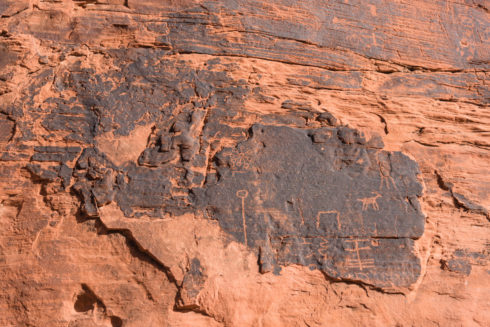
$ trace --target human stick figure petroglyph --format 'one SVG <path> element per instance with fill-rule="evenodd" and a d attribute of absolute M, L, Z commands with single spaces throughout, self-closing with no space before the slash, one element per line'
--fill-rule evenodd
<path fill-rule="evenodd" d="M 385 185 L 387 189 L 389 189 L 391 188 L 390 185 L 394 186 L 396 189 L 396 185 L 392 177 L 384 175 L 381 172 L 380 179 L 381 177 L 380 185 L 380 189 L 382 189 Z"/>
<path fill-rule="evenodd" d="M 341 229 L 341 224 L 339 212 L 335 210 L 330 210 L 332 211 L 319 211 L 316 218 L 316 228 L 319 229 L 320 225 L 320 221 L 322 213 L 323 214 L 332 214 L 332 213 L 336 215 L 337 225 L 339 232 Z"/>
<path fill-rule="evenodd" d="M 239 198 L 241 198 L 241 210 L 243 227 L 244 239 L 245 245 L 248 246 L 247 238 L 247 234 L 245 212 L 245 198 L 249 197 L 248 196 L 248 191 L 246 190 L 239 190 L 236 192 L 236 196 Z"/>
<path fill-rule="evenodd" d="M 382 188 L 385 187 L 388 189 L 392 188 L 390 187 L 393 186 L 396 190 L 396 185 L 393 178 L 390 175 L 391 168 L 389 166 L 390 164 L 385 161 L 380 161 L 377 157 L 377 162 L 379 170 L 380 176 L 380 189 L 384 189 Z"/>
<path fill-rule="evenodd" d="M 351 258 L 347 258 L 346 261 L 346 267 L 351 268 L 357 268 L 362 271 L 363 269 L 368 268 L 374 268 L 374 259 L 361 259 L 360 252 L 362 250 L 368 250 L 372 249 L 368 246 L 359 247 L 359 243 L 362 242 L 369 242 L 369 240 L 365 239 L 359 239 L 357 240 L 346 240 L 346 242 L 350 243 L 354 243 L 354 248 L 346 249 L 345 250 L 345 251 L 350 252 L 354 252 L 356 256 L 357 257 L 353 259 Z"/>
<path fill-rule="evenodd" d="M 362 210 L 364 211 L 368 209 L 370 205 L 375 211 L 376 211 L 380 210 L 377 202 L 377 199 L 382 196 L 378 193 L 376 192 L 372 193 L 375 194 L 374 196 L 367 198 L 358 199 L 357 201 L 362 202 Z"/>

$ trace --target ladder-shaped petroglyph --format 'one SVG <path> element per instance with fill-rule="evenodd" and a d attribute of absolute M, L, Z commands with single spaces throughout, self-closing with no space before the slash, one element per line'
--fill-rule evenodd
<path fill-rule="evenodd" d="M 377 193 L 378 192 L 373 192 L 374 196 L 371 197 L 358 199 L 357 201 L 362 202 L 362 210 L 365 211 L 370 207 L 374 210 L 377 211 L 379 210 L 379 206 L 377 202 L 377 199 L 381 197 L 381 194 Z"/>
<path fill-rule="evenodd" d="M 353 253 L 355 257 L 353 258 L 346 258 L 345 266 L 348 268 L 354 268 L 358 269 L 362 271 L 367 268 L 374 268 L 374 259 L 362 259 L 359 251 L 367 251 L 371 250 L 370 246 L 363 246 L 359 247 L 359 243 L 370 242 L 370 239 L 356 239 L 354 240 L 346 240 L 345 242 L 354 244 L 352 248 L 348 248 L 344 250 Z"/>
<path fill-rule="evenodd" d="M 241 199 L 241 211 L 243 228 L 244 240 L 246 246 L 248 246 L 247 237 L 247 230 L 245 212 L 245 200 L 248 196 L 248 191 L 246 190 L 239 190 L 236 192 L 236 196 Z"/>

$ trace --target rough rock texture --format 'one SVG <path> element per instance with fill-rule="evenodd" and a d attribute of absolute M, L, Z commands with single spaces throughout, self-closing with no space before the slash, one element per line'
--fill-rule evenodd
<path fill-rule="evenodd" d="M 489 85 L 490 45 L 489 2 L 484 0 L 433 1 L 343 0 L 323 1 L 89 0 L 0 0 L 0 223 L 0 326 L 481 326 L 490 325 L 490 129 Z"/>

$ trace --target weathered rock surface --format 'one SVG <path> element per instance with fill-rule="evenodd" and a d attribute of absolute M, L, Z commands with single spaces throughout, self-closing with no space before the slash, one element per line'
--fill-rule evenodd
<path fill-rule="evenodd" d="M 490 283 L 489 244 L 490 209 L 489 14 L 487 1 L 440 1 L 256 1 L 0 0 L 0 220 L 4 229 L 0 230 L 0 326 L 487 326 L 490 322 Z"/>

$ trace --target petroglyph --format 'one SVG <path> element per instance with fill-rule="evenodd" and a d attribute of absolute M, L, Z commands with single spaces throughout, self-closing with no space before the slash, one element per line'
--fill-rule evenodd
<path fill-rule="evenodd" d="M 330 211 L 319 211 L 316 217 L 316 225 L 317 229 L 320 228 L 320 221 L 322 217 L 322 215 L 333 214 L 335 215 L 337 223 L 337 227 L 339 231 L 341 230 L 341 226 L 340 215 L 338 211 L 332 210 Z"/>
<path fill-rule="evenodd" d="M 357 201 L 363 202 L 362 203 L 362 210 L 364 211 L 369 209 L 370 205 L 372 209 L 376 211 L 380 210 L 377 202 L 377 199 L 381 197 L 381 194 L 374 192 L 375 195 L 371 197 L 359 199 Z"/>
<path fill-rule="evenodd" d="M 180 114 L 173 123 L 153 131 L 137 165 L 119 166 L 95 149 L 85 149 L 77 161 L 75 190 L 82 196 L 84 212 L 96 216 L 98 207 L 115 201 L 126 216 L 137 218 L 142 216 L 161 217 L 167 215 L 176 217 L 189 212 L 217 221 L 222 229 L 236 240 L 258 253 L 264 266 L 259 270 L 279 272 L 282 266 L 296 264 L 322 270 L 333 278 L 360 280 L 378 286 L 408 286 L 414 283 L 420 274 L 420 262 L 413 250 L 413 240 L 421 236 L 424 229 L 424 218 L 417 201 L 423 190 L 417 179 L 418 169 L 417 164 L 401 153 L 369 148 L 360 133 L 347 127 L 307 129 L 257 124 L 247 128 L 233 128 L 217 123 L 226 118 L 207 116 L 205 125 L 201 112 L 198 116 L 189 111 Z M 345 240 L 374 240 L 380 244 L 371 247 L 372 242 L 351 242 Z"/>
<path fill-rule="evenodd" d="M 391 169 L 390 166 L 389 162 L 387 160 L 383 158 L 384 159 L 377 158 L 376 161 L 379 169 L 380 181 L 380 185 L 379 187 L 381 191 L 384 188 L 388 189 L 393 188 L 391 187 L 396 188 L 396 185 L 393 179 L 390 174 Z"/>
<path fill-rule="evenodd" d="M 346 248 L 345 251 L 352 252 L 355 254 L 355 258 L 346 258 L 346 266 L 350 268 L 357 268 L 361 271 L 367 268 L 373 268 L 375 267 L 374 263 L 374 259 L 370 258 L 361 258 L 360 251 L 367 251 L 371 250 L 370 246 L 363 246 L 359 247 L 359 243 L 370 243 L 370 239 L 358 239 L 354 240 L 348 240 L 344 242 L 355 244 L 353 248 Z"/>
<path fill-rule="evenodd" d="M 304 215 L 303 214 L 303 210 L 301 204 L 301 200 L 298 198 L 297 197 L 298 208 L 301 219 L 301 225 L 304 225 L 305 223 Z"/>
<path fill-rule="evenodd" d="M 240 190 L 236 192 L 236 196 L 240 198 L 241 200 L 241 209 L 243 232 L 245 245 L 248 245 L 247 238 L 247 229 L 246 225 L 245 208 L 245 200 L 248 196 L 248 191 L 244 190 Z"/>
<path fill-rule="evenodd" d="M 421 236 L 424 228 L 424 217 L 418 206 L 406 206 L 406 198 L 413 199 L 415 204 L 423 189 L 417 179 L 418 169 L 416 163 L 400 153 L 380 150 L 365 147 L 366 142 L 358 132 L 345 127 L 311 131 L 288 127 L 257 125 L 249 129 L 250 137 L 233 148 L 224 148 L 216 154 L 215 172 L 219 178 L 208 180 L 197 201 L 199 206 L 217 208 L 211 212 L 210 218 L 218 221 L 223 229 L 256 251 L 267 243 L 271 250 L 261 252 L 261 262 L 276 265 L 275 271 L 282 265 L 299 264 L 323 270 L 334 278 L 358 279 L 380 287 L 389 285 L 408 286 L 415 282 L 420 273 L 420 261 L 413 252 L 413 240 Z M 241 201 L 236 205 L 226 200 L 226 194 L 235 194 Z M 260 271 L 271 271 L 268 265 Z M 382 197 L 391 200 L 381 202 Z M 241 174 L 233 173 L 238 168 Z M 314 133 L 321 136 L 309 137 Z"/>

